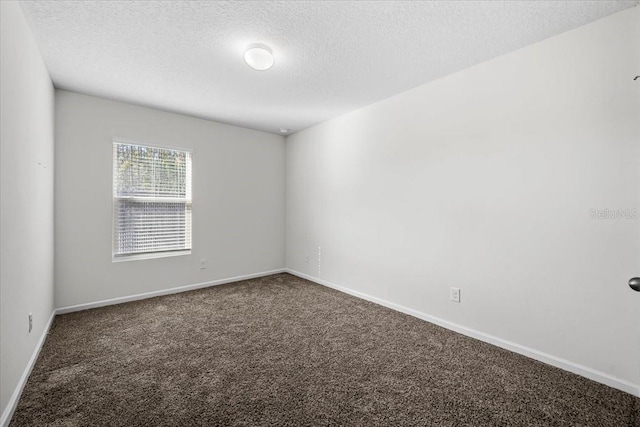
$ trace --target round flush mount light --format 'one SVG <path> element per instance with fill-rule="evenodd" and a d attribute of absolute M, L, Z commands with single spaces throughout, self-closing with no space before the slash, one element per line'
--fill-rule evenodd
<path fill-rule="evenodd" d="M 284 134 L 289 132 L 291 130 L 287 128 L 280 128 L 280 133 L 283 133 Z"/>
<path fill-rule="evenodd" d="M 247 64 L 254 69 L 261 71 L 267 70 L 273 66 L 274 60 L 273 55 L 271 50 L 268 46 L 260 44 L 255 44 L 250 46 L 247 50 L 244 55 L 244 59 Z"/>

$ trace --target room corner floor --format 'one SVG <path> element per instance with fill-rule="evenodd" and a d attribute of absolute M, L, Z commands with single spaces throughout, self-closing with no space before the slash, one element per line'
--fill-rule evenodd
<path fill-rule="evenodd" d="M 195 426 L 306 426 L 394 426 L 640 426 L 640 399 L 592 381 L 394 311 L 309 282 L 285 273 L 272 276 L 189 292 L 57 316 L 9 426 Z"/>

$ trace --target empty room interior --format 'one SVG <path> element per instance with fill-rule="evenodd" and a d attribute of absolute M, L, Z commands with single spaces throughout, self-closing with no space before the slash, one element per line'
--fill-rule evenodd
<path fill-rule="evenodd" d="M 2 1 L 1 5 L 0 426 L 640 426 L 640 1 Z"/>

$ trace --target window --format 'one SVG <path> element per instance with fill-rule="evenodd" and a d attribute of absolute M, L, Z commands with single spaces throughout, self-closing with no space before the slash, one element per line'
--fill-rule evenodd
<path fill-rule="evenodd" d="M 189 253 L 191 245 L 191 152 L 180 149 L 165 148 L 115 141 L 113 145 L 113 259 L 148 258 Z"/>

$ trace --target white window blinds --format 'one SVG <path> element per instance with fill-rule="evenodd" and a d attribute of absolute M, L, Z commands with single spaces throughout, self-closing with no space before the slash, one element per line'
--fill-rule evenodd
<path fill-rule="evenodd" d="M 118 257 L 191 250 L 191 152 L 179 149 L 163 148 L 114 141 L 113 152 L 113 257 Z"/>

